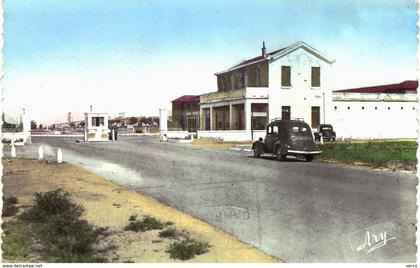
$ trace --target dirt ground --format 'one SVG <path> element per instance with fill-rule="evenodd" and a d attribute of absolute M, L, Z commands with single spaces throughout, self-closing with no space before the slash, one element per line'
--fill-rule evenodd
<path fill-rule="evenodd" d="M 73 200 L 85 207 L 85 217 L 89 223 L 99 227 L 108 227 L 111 235 L 105 238 L 96 246 L 100 249 L 110 248 L 106 256 L 111 262 L 122 262 L 126 261 L 141 262 L 185 262 L 180 260 L 171 259 L 166 249 L 173 240 L 167 238 L 163 239 L 158 236 L 159 230 L 140 232 L 124 231 L 124 227 L 128 222 L 128 218 L 132 215 L 138 215 L 138 219 L 145 215 L 150 215 L 164 222 L 170 221 L 174 223 L 173 227 L 187 234 L 192 238 L 202 241 L 208 241 L 211 246 L 209 252 L 195 257 L 186 262 L 280 262 L 280 260 L 267 255 L 253 247 L 239 241 L 232 236 L 206 223 L 165 205 L 152 198 L 143 195 L 113 183 L 95 174 L 85 170 L 77 166 L 65 163 L 60 164 L 28 159 L 6 159 L 2 160 L 4 169 L 3 178 L 3 196 L 16 196 L 19 201 L 18 205 L 23 207 L 31 204 L 35 192 L 44 192 L 60 188 L 70 193 Z"/>

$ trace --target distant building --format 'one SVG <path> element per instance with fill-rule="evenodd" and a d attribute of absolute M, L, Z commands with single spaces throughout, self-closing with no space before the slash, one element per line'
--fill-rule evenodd
<path fill-rule="evenodd" d="M 200 96 L 192 95 L 185 95 L 172 101 L 172 109 L 171 124 L 170 128 L 173 130 L 186 130 L 192 132 L 197 131 L 200 125 L 200 119 L 199 114 L 200 108 L 199 104 L 200 100 Z"/>

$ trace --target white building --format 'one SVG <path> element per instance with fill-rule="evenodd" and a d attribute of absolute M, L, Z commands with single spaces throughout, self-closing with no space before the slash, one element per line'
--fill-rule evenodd
<path fill-rule="evenodd" d="M 417 116 L 418 100 L 417 93 L 418 81 L 404 81 L 402 83 L 350 89 L 334 91 L 332 97 L 332 105 L 327 112 L 334 127 L 338 137 L 361 139 L 417 138 Z"/>
<path fill-rule="evenodd" d="M 85 113 L 85 141 L 107 141 L 109 140 L 109 136 L 108 121 L 109 117 L 107 113 L 103 113 L 87 112 L 89 113 Z"/>
<path fill-rule="evenodd" d="M 241 62 L 226 70 L 216 73 L 218 86 L 218 91 L 200 96 L 200 130 L 197 137 L 219 137 L 225 140 L 252 140 L 264 135 L 265 126 L 273 118 L 289 119 L 294 118 L 302 118 L 315 128 L 326 120 L 325 109 L 331 104 L 332 84 L 332 77 L 331 66 L 333 61 L 318 51 L 303 42 L 299 42 L 290 46 L 267 53 L 264 42 L 261 55 Z"/>

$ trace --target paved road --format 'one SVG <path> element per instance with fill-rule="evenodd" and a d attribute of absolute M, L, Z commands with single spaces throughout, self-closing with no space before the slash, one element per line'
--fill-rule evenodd
<path fill-rule="evenodd" d="M 414 174 L 351 168 L 314 161 L 310 163 L 293 160 L 278 162 L 271 158 L 254 159 L 249 152 L 201 148 L 186 144 L 160 143 L 155 137 L 124 137 L 113 143 L 76 143 L 74 138 L 34 138 L 32 146 L 18 148 L 18 155 L 35 156 L 38 144 L 44 144 L 46 158 L 52 158 L 57 147 L 62 148 L 65 161 L 76 163 L 105 176 L 109 179 L 154 197 L 163 202 L 204 220 L 234 235 L 240 239 L 288 262 L 415 262 L 416 189 L 417 179 Z M 9 149 L 5 148 L 6 156 Z"/>

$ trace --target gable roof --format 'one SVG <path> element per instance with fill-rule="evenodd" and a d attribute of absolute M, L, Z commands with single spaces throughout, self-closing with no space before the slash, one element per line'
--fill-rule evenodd
<path fill-rule="evenodd" d="M 383 85 L 366 87 L 355 88 L 339 90 L 333 92 L 352 93 L 405 93 L 409 90 L 412 94 L 413 93 L 417 92 L 418 85 L 418 81 L 416 80 L 407 80 L 405 81 L 400 83 Z"/>
<path fill-rule="evenodd" d="M 250 59 L 244 60 L 231 67 L 230 68 L 220 72 L 218 72 L 214 75 L 217 75 L 232 71 L 249 65 L 267 60 L 275 61 L 276 60 L 300 48 L 304 49 L 308 52 L 328 63 L 331 64 L 335 61 L 328 58 L 323 54 L 302 41 L 300 41 L 289 46 L 267 53 L 265 57 L 261 55 Z"/>
<path fill-rule="evenodd" d="M 176 102 L 187 103 L 196 101 L 200 99 L 199 96 L 195 95 L 184 95 L 180 97 L 172 101 L 172 102 Z"/>

